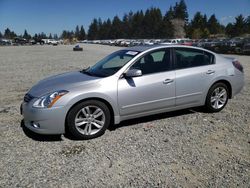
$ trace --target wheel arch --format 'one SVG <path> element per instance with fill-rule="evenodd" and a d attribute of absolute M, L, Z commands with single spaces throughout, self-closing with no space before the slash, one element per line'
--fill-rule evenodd
<path fill-rule="evenodd" d="M 85 101 L 94 100 L 102 102 L 107 106 L 110 112 L 111 120 L 111 124 L 115 123 L 114 122 L 114 119 L 115 113 L 113 108 L 111 104 L 106 100 L 102 98 L 98 97 L 87 97 L 89 98 L 85 98 L 78 101 L 72 105 L 71 106 L 68 110 L 65 117 L 65 124 L 64 122 L 65 133 L 67 130 L 67 121 L 68 115 L 71 110 L 72 109 L 77 105 L 80 103 L 84 102 Z"/>
<path fill-rule="evenodd" d="M 216 81 L 210 86 L 209 90 L 214 84 L 221 83 L 223 83 L 227 86 L 229 94 L 229 99 L 233 98 L 232 97 L 232 87 L 229 81 L 228 81 L 224 79 L 221 79 Z"/>

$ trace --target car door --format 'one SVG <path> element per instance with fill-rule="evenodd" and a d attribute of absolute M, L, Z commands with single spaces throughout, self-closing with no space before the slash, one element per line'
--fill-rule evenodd
<path fill-rule="evenodd" d="M 172 70 L 172 65 L 170 59 L 170 49 L 162 49 L 160 50 L 154 51 L 147 54 L 140 59 L 131 66 L 130 69 L 140 69 L 142 72 L 142 76 L 138 77 L 129 78 L 123 77 L 119 79 L 118 84 L 118 102 L 120 110 L 120 114 L 123 116 L 134 114 L 147 112 L 156 110 L 175 106 L 175 71 Z"/>
<path fill-rule="evenodd" d="M 174 51 L 175 61 L 176 77 L 175 82 L 176 80 L 176 106 L 201 104 L 203 100 L 204 92 L 205 92 L 216 75 L 216 72 L 214 62 L 214 55 L 211 54 L 202 50 L 189 48 L 178 48 L 176 47 Z"/>

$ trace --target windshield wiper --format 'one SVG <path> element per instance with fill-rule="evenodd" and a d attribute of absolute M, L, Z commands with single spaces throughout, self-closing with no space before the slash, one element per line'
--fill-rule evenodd
<path fill-rule="evenodd" d="M 89 67 L 83 69 L 79 72 L 85 72 L 90 69 L 90 65 Z"/>
<path fill-rule="evenodd" d="M 82 73 L 90 76 L 99 77 L 104 77 L 95 73 L 91 72 L 88 71 L 90 67 L 86 68 L 88 69 L 84 69 L 80 71 Z"/>
<path fill-rule="evenodd" d="M 90 76 L 95 76 L 91 73 L 86 71 L 79 71 L 82 73 Z"/>

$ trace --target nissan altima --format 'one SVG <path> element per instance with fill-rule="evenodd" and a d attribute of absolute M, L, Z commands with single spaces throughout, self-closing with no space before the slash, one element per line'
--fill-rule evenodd
<path fill-rule="evenodd" d="M 29 129 L 40 134 L 63 134 L 67 132 L 71 134 L 78 139 L 89 139 L 97 137 L 103 134 L 110 124 L 118 124 L 122 121 L 126 120 L 170 111 L 199 106 L 203 106 L 210 112 L 219 112 L 225 107 L 229 99 L 233 98 L 236 94 L 240 92 L 244 85 L 244 71 L 242 66 L 236 59 L 224 57 L 207 50 L 201 48 L 175 45 L 159 45 L 155 46 L 142 46 L 123 49 L 115 52 L 109 55 L 91 67 L 84 70 L 66 73 L 47 78 L 39 82 L 28 91 L 21 106 L 21 112 L 24 118 L 24 125 Z"/>

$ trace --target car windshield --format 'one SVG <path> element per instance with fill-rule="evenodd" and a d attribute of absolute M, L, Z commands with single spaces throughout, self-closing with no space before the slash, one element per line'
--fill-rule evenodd
<path fill-rule="evenodd" d="M 110 76 L 114 74 L 134 57 L 140 53 L 138 51 L 128 50 L 120 50 L 109 55 L 100 61 L 90 68 L 82 72 L 92 76 L 102 77 L 106 77 Z"/>

